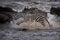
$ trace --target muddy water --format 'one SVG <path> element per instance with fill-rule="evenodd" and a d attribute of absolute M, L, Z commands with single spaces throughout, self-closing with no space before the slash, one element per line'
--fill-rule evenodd
<path fill-rule="evenodd" d="M 33 30 L 33 31 L 31 31 L 29 30 L 29 31 L 19 31 L 19 30 L 16 30 L 12 28 L 8 28 L 13 26 L 13 27 L 16 27 L 16 26 L 19 27 L 18 25 L 16 25 L 17 22 L 24 21 L 24 19 L 23 18 L 19 18 L 20 19 L 14 20 L 14 23 L 12 21 L 11 24 L 10 23 L 6 23 L 6 24 L 0 24 L 0 27 L 2 27 L 2 28 L 0 28 L 0 40 L 60 40 L 60 30 L 59 29 L 56 29 L 56 30 L 40 30 L 38 31 L 37 30 L 35 31 Z M 27 6 L 29 9 L 31 6 L 33 7 L 36 7 L 44 11 L 48 11 L 48 13 L 51 6 L 49 5 L 49 6 L 44 6 L 44 5 L 38 3 L 38 4 L 31 3 L 29 2 L 29 4 L 28 4 L 28 2 L 17 2 L 13 0 L 6 0 L 6 1 L 5 0 L 2 0 L 0 1 L 1 4 L 0 5 L 5 6 L 5 5 L 10 7 L 13 8 L 13 10 L 18 11 L 19 12 L 24 9 L 25 6 Z M 50 19 L 49 20 L 51 22 L 51 19 L 53 19 L 54 18 L 54 15 L 49 15 Z M 48 8 L 47 10 L 46 8 Z M 34 5 L 34 6 L 31 5 Z M 53 24 L 53 21 L 52 24 Z M 22 9 L 20 10 L 20 9 Z M 10 26 L 8 27 L 8 26 Z M 19 1 L 19 0 L 18 0 Z M 30 4 L 30 5 L 29 5 Z M 20 7 L 21 7 L 21 8 Z M 51 18 L 52 17 L 52 18 Z M 15 23 L 15 24 L 14 23 Z"/>

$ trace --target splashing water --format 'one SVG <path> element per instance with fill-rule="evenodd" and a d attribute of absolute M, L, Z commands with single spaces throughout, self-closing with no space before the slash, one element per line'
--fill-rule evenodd
<path fill-rule="evenodd" d="M 38 28 L 43 29 L 46 28 L 42 26 L 44 25 L 41 25 L 41 23 L 33 21 L 30 21 L 24 22 L 24 19 L 20 20 L 22 19 L 20 18 L 16 20 L 14 20 L 10 23 L 9 24 L 8 26 L 14 28 L 21 28 L 22 27 L 23 29 L 23 25 L 25 28 L 25 26 L 29 28 L 30 27 L 32 26 L 34 29 L 36 26 L 36 29 L 38 25 Z M 57 21 L 56 23 L 56 16 L 54 15 L 52 15 L 48 13 L 48 18 L 49 16 L 48 20 L 49 22 L 53 27 L 51 28 L 56 28 L 60 27 L 60 25 Z M 40 6 L 44 7 L 42 8 L 45 9 L 46 9 L 44 4 L 43 6 L 41 5 L 37 6 L 41 8 Z M 46 29 L 49 29 L 49 27 L 47 23 L 45 24 L 47 25 Z M 21 24 L 17 22 L 20 22 L 23 21 Z M 5 25 L 4 23 L 5 27 L 7 24 Z M 29 4 L 28 6 L 30 7 Z M 48 5 L 46 5 L 47 6 L 48 8 Z M 18 7 L 20 8 L 19 5 Z M 36 7 L 35 5 L 34 7 Z M 19 3 L 19 2 L 18 1 L 18 3 Z M 27 4 L 26 3 L 26 5 L 27 5 Z M 51 6 L 49 6 L 49 7 L 50 7 Z M 17 24 L 18 24 L 18 25 L 17 26 Z M 42 28 L 40 28 L 40 27 L 41 27 Z"/>
<path fill-rule="evenodd" d="M 60 23 L 57 22 L 59 22 L 56 15 L 51 15 L 53 14 L 48 13 L 48 18 L 49 16 L 48 20 L 50 24 L 51 24 L 53 29 L 58 28 L 60 28 Z"/>

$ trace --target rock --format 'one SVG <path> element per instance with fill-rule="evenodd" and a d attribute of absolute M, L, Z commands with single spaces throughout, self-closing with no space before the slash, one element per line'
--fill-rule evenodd
<path fill-rule="evenodd" d="M 52 7 L 50 10 L 51 15 L 52 14 L 56 14 L 54 15 L 60 16 L 60 7 L 54 8 L 56 7 Z"/>
<path fill-rule="evenodd" d="M 13 8 L 8 7 L 4 7 L 0 6 L 0 11 L 9 12 L 15 12 L 11 9 Z"/>
<path fill-rule="evenodd" d="M 10 22 L 12 20 L 12 16 L 14 11 L 10 8 L 8 7 L 4 7 L 0 6 L 0 23 Z"/>
<path fill-rule="evenodd" d="M 0 14 L 0 23 L 4 23 L 8 21 L 9 21 L 9 17 L 3 14 Z"/>

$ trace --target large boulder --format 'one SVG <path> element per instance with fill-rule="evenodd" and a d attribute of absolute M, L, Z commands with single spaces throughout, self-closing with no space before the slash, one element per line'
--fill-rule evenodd
<path fill-rule="evenodd" d="M 56 7 L 52 7 L 50 10 L 50 13 L 55 15 L 60 16 L 60 7 L 54 8 Z"/>
<path fill-rule="evenodd" d="M 12 13 L 15 12 L 11 9 L 13 8 L 8 7 L 4 7 L 0 6 L 0 23 L 10 22 L 12 19 Z"/>
<path fill-rule="evenodd" d="M 11 9 L 13 8 L 8 7 L 4 7 L 0 6 L 0 13 L 1 11 L 8 12 L 15 12 Z"/>
<path fill-rule="evenodd" d="M 9 19 L 10 18 L 6 15 L 2 14 L 0 14 L 0 23 L 4 23 L 8 21 Z"/>

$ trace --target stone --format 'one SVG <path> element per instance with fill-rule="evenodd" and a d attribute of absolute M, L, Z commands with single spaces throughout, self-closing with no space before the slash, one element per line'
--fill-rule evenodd
<path fill-rule="evenodd" d="M 54 8 L 56 7 L 51 7 L 50 12 L 50 13 L 55 15 L 60 16 L 60 7 Z"/>
<path fill-rule="evenodd" d="M 13 8 L 8 7 L 4 7 L 0 6 L 0 23 L 10 22 L 12 20 L 12 16 L 13 14 L 11 13 L 15 12 L 11 9 Z"/>

